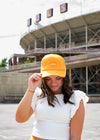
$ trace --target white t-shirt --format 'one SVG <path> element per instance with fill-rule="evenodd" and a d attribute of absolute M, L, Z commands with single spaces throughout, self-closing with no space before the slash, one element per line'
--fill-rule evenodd
<path fill-rule="evenodd" d="M 88 102 L 88 98 L 85 93 L 79 90 L 75 90 L 71 97 L 70 96 L 70 101 L 71 101 L 75 104 L 66 103 L 66 105 L 63 101 L 63 94 L 59 94 L 55 95 L 60 103 L 56 102 L 55 103 L 55 107 L 50 106 L 47 101 L 47 97 L 42 98 L 38 97 L 42 92 L 40 88 L 37 88 L 33 96 L 31 105 L 34 112 L 35 121 L 33 127 L 32 135 L 38 137 L 46 139 L 55 140 L 69 140 L 70 136 L 70 123 L 71 117 L 72 119 L 75 114 L 75 113 L 79 107 L 79 102 L 80 104 L 81 99 L 83 99 L 84 105 Z"/>

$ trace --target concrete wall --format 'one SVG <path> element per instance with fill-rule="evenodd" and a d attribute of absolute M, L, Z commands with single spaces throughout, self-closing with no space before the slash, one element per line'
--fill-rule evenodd
<path fill-rule="evenodd" d="M 4 101 L 2 100 L 7 100 L 7 97 L 9 97 L 8 100 L 12 99 L 10 97 L 10 95 L 13 99 L 14 98 L 17 96 L 23 96 L 27 88 L 28 84 L 28 78 L 30 77 L 31 73 L 0 73 L 0 102 Z"/>
<path fill-rule="evenodd" d="M 6 102 L 4 103 L 11 102 L 16 103 L 16 102 L 18 103 L 24 95 L 26 91 L 28 84 L 28 78 L 33 74 L 31 73 L 0 73 L 0 102 Z M 100 102 L 100 96 L 90 96 L 89 98 L 90 100 L 88 101 L 93 102 Z"/>

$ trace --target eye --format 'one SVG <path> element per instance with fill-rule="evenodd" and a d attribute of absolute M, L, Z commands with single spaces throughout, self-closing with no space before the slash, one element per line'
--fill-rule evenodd
<path fill-rule="evenodd" d="M 57 76 L 56 79 L 59 80 L 63 77 L 61 77 Z"/>
<path fill-rule="evenodd" d="M 49 77 L 45 77 L 45 80 L 48 81 L 51 79 Z"/>

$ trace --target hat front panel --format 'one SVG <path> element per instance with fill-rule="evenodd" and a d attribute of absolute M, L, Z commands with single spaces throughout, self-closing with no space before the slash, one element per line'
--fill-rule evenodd
<path fill-rule="evenodd" d="M 44 60 L 42 64 L 42 70 L 59 70 L 64 69 L 64 64 L 63 63 L 65 62 L 61 63 L 63 62 L 59 59 L 53 58 L 49 58 L 45 60 Z"/>

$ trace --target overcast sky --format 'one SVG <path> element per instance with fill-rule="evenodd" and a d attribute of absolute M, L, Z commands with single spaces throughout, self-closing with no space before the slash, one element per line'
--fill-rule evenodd
<path fill-rule="evenodd" d="M 35 29 L 35 24 L 34 26 L 35 18 L 36 14 L 41 13 L 41 20 L 40 24 L 44 26 L 45 26 L 54 22 L 57 22 L 66 18 L 70 18 L 81 14 L 92 12 L 98 10 L 100 10 L 100 0 L 58 0 L 49 0 L 51 1 L 43 0 L 0 0 L 0 42 L 0 60 L 6 57 L 9 58 L 12 54 L 17 53 L 24 53 L 24 51 L 19 44 L 21 36 L 24 34 L 22 33 L 28 32 L 27 24 L 27 20 L 28 18 L 32 18 L 32 25 L 30 29 L 32 30 Z M 69 4 L 68 8 L 68 12 L 64 13 L 65 14 L 60 14 L 60 4 L 65 3 L 63 2 L 67 2 Z M 51 8 L 53 8 L 53 17 L 48 19 L 46 17 L 46 11 Z"/>

